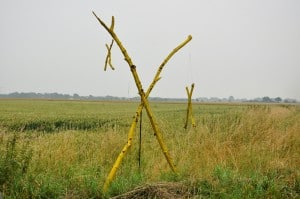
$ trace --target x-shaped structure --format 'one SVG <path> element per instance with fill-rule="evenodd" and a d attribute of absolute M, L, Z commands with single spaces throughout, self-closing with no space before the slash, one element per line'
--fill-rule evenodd
<path fill-rule="evenodd" d="M 186 87 L 186 91 L 188 96 L 188 105 L 187 109 L 186 122 L 184 128 L 187 129 L 189 117 L 191 117 L 191 122 L 193 127 L 196 127 L 195 120 L 192 114 L 192 106 L 191 101 L 192 101 L 191 99 L 194 88 L 194 82 L 191 86 L 191 90 L 190 91 L 188 87 Z"/>
<path fill-rule="evenodd" d="M 120 165 L 126 153 L 131 146 L 132 145 L 132 141 L 139 118 L 143 108 L 145 108 L 155 135 L 158 141 L 162 151 L 168 163 L 172 170 L 172 171 L 176 172 L 175 164 L 173 162 L 168 151 L 167 147 L 163 141 L 161 131 L 158 126 L 155 120 L 154 116 L 147 99 L 154 86 L 160 78 L 160 74 L 163 68 L 173 55 L 189 42 L 193 37 L 190 35 L 168 55 L 159 67 L 155 76 L 152 82 L 146 92 L 145 92 L 143 88 L 135 66 L 132 61 L 125 48 L 122 44 L 120 40 L 114 31 L 114 17 L 112 16 L 111 26 L 109 27 L 93 12 L 94 16 L 96 17 L 99 22 L 106 30 L 111 36 L 113 40 L 110 46 L 106 45 L 108 52 L 105 65 L 105 70 L 108 62 L 111 67 L 111 49 L 114 40 L 116 42 L 130 68 L 132 74 L 140 96 L 142 102 L 138 107 L 130 128 L 128 135 L 128 139 L 125 145 L 117 158 L 105 182 L 103 187 L 103 191 L 106 192 Z"/>

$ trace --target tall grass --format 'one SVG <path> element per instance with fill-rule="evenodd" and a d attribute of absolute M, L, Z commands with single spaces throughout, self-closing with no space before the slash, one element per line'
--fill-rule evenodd
<path fill-rule="evenodd" d="M 300 111 L 299 106 L 265 105 L 199 104 L 193 104 L 193 112 L 197 124 L 196 128 L 183 129 L 186 104 L 174 104 L 156 103 L 152 105 L 164 138 L 178 169 L 178 176 L 172 173 L 162 153 L 145 113 L 143 119 L 142 150 L 142 165 L 138 168 L 138 134 L 135 135 L 133 146 L 125 158 L 110 188 L 108 195 L 103 195 L 101 188 L 110 169 L 120 151 L 127 140 L 128 126 L 119 124 L 130 124 L 136 104 L 126 103 L 71 102 L 37 101 L 40 113 L 52 126 L 53 122 L 65 119 L 70 115 L 78 120 L 82 116 L 93 119 L 109 119 L 116 123 L 105 127 L 94 124 L 93 128 L 73 129 L 62 129 L 49 132 L 39 128 L 25 129 L 21 132 L 17 129 L 13 130 L 8 126 L 26 119 L 35 121 L 31 115 L 30 108 L 24 106 L 32 107 L 36 101 L 1 101 L 3 107 L 0 126 L 0 172 L 7 168 L 19 170 L 18 178 L 13 177 L 13 173 L 8 170 L 1 173 L 0 192 L 7 198 L 102 198 L 122 193 L 142 184 L 163 181 L 176 181 L 186 183 L 194 195 L 211 198 L 299 198 L 300 190 L 299 166 L 300 162 Z M 8 162 L 7 154 L 12 154 Z M 10 103 L 14 104 L 14 107 L 6 105 Z M 88 110 L 84 114 L 80 110 Z M 4 111 L 9 115 L 3 116 Z M 26 172 L 21 171 L 25 168 Z"/>

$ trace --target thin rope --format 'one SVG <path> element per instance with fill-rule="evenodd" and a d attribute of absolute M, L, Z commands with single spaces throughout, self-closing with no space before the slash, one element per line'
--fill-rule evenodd
<path fill-rule="evenodd" d="M 142 117 L 143 109 L 140 114 L 140 119 L 139 134 L 139 150 L 138 159 L 139 171 L 141 171 L 141 151 L 142 145 L 141 147 L 142 143 Z"/>
<path fill-rule="evenodd" d="M 188 53 L 186 54 L 187 58 L 185 62 L 186 66 L 186 81 L 190 83 L 194 83 L 193 75 L 192 60 L 192 56 L 191 51 L 189 46 Z"/>
<path fill-rule="evenodd" d="M 189 54 L 188 67 L 189 69 L 190 79 L 192 82 L 193 83 L 194 82 L 193 75 L 192 60 L 192 56 L 190 51 Z"/>

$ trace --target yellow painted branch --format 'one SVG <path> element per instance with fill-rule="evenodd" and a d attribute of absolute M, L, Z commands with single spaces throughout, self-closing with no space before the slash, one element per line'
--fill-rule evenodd
<path fill-rule="evenodd" d="M 196 127 L 195 120 L 192 113 L 192 101 L 191 103 L 192 99 L 192 96 L 194 88 L 194 82 L 191 86 L 190 97 L 189 96 L 190 100 L 190 112 L 192 124 L 193 127 Z"/>
<path fill-rule="evenodd" d="M 192 95 L 194 88 L 194 82 L 191 86 L 190 96 L 192 96 Z"/>
<path fill-rule="evenodd" d="M 121 42 L 115 33 L 109 28 L 108 27 L 93 11 L 94 16 L 96 17 L 99 22 L 107 31 L 115 41 L 119 47 L 124 57 L 126 62 L 127 62 L 130 67 L 131 65 L 132 67 L 133 63 L 126 50 L 123 46 Z"/>
<path fill-rule="evenodd" d="M 105 182 L 103 190 L 106 192 L 108 188 L 110 183 L 114 177 L 117 170 L 119 166 L 129 147 L 125 147 L 127 146 L 131 146 L 132 139 L 133 139 L 136 126 L 139 119 L 139 117 L 143 108 L 143 103 L 140 103 L 138 107 L 135 116 L 132 121 L 130 130 L 128 134 L 128 140 L 122 151 L 119 155 L 112 168 Z M 147 99 L 152 90 L 154 86 L 160 79 L 160 74 L 165 65 L 176 52 L 185 45 L 191 40 L 191 37 L 189 37 L 184 41 L 170 53 L 169 54 L 164 60 L 159 67 L 152 81 L 152 82 L 147 90 L 146 94 L 145 95 Z"/>
<path fill-rule="evenodd" d="M 187 39 L 174 49 L 167 57 L 160 66 L 150 86 L 145 94 L 141 83 L 137 73 L 136 68 L 133 64 L 126 50 L 123 46 L 116 34 L 113 32 L 113 28 L 108 28 L 104 22 L 93 12 L 93 13 L 102 26 L 109 32 L 112 37 L 116 42 L 125 58 L 125 60 L 128 64 L 132 73 L 137 87 L 142 100 L 142 102 L 139 106 L 135 117 L 130 129 L 128 137 L 128 141 L 119 155 L 108 177 L 107 178 L 102 191 L 106 192 L 110 183 L 115 175 L 116 171 L 118 168 L 126 152 L 131 145 L 131 143 L 139 116 L 144 106 L 148 115 L 149 119 L 158 141 L 163 152 L 172 170 L 175 172 L 175 166 L 169 154 L 166 146 L 163 141 L 161 133 L 154 119 L 153 114 L 150 108 L 147 98 L 149 95 L 155 84 L 160 78 L 159 76 L 161 71 L 164 66 L 172 56 L 193 38 L 189 35 Z"/>
<path fill-rule="evenodd" d="M 191 117 L 192 125 L 194 127 L 196 126 L 195 121 L 192 114 L 192 107 L 191 103 L 192 99 L 191 101 L 193 91 L 194 89 L 194 82 L 191 86 L 191 90 L 189 91 L 188 87 L 186 87 L 186 91 L 188 96 L 188 104 L 186 117 L 186 121 L 184 127 L 186 129 L 187 129 L 189 117 Z"/>
<path fill-rule="evenodd" d="M 109 175 L 107 177 L 103 187 L 103 191 L 106 192 L 111 182 L 114 177 L 116 172 L 120 165 L 128 150 L 131 146 L 132 145 L 132 141 L 136 127 L 137 121 L 133 121 L 131 127 L 129 131 L 128 138 L 127 142 L 118 156 L 111 170 L 110 171 Z M 136 118 L 138 118 L 142 109 L 142 105 L 140 109 L 140 106 L 138 110 L 136 113 Z"/>
<path fill-rule="evenodd" d="M 176 52 L 177 52 L 183 47 L 190 41 L 191 41 L 192 37 L 190 34 L 186 39 L 170 52 L 168 55 L 160 65 L 156 74 L 154 77 L 154 80 L 160 78 L 159 76 L 161 71 L 166 64 Z M 154 85 L 153 84 L 154 81 L 153 81 L 149 88 L 150 88 L 150 91 L 148 88 L 147 93 L 148 91 L 149 90 L 149 94 L 153 88 Z"/>
<path fill-rule="evenodd" d="M 189 115 L 190 107 L 189 109 L 190 105 L 190 99 L 189 96 L 190 96 L 189 92 L 190 94 L 189 89 L 190 88 L 186 87 L 186 90 L 188 98 L 188 104 L 186 116 L 186 121 L 184 127 L 186 129 L 187 129 L 189 116 L 190 114 Z"/>
<path fill-rule="evenodd" d="M 156 137 L 162 150 L 164 155 L 172 170 L 172 171 L 176 172 L 175 166 L 170 156 L 166 146 L 164 143 L 161 133 L 161 132 L 156 123 L 151 109 L 147 100 L 140 81 L 138 75 L 136 71 L 136 67 L 134 65 L 132 66 L 131 67 L 131 71 L 134 77 L 140 95 L 142 99 L 143 104 L 145 108 L 150 121 L 152 127 L 154 131 L 154 134 Z"/>
<path fill-rule="evenodd" d="M 114 69 L 113 65 L 112 67 L 111 58 L 111 51 L 114 41 L 113 39 L 111 43 L 109 47 L 107 43 L 106 46 L 108 52 L 106 57 L 104 70 L 105 72 L 107 68 L 107 64 L 109 64 L 109 65 L 112 69 L 113 71 Z"/>
<path fill-rule="evenodd" d="M 108 45 L 107 44 L 105 45 L 108 51 L 108 53 L 106 57 L 104 69 L 105 72 L 107 68 L 107 67 L 110 57 L 110 50 Z"/>
<path fill-rule="evenodd" d="M 113 31 L 114 27 L 114 16 L 112 16 L 111 27 L 110 25 L 110 30 Z"/>

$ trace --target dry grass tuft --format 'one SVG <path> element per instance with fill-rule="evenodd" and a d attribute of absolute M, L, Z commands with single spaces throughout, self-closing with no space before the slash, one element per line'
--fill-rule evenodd
<path fill-rule="evenodd" d="M 180 183 L 172 183 L 160 182 L 162 183 L 148 184 L 138 187 L 133 190 L 118 196 L 112 197 L 112 199 L 145 199 L 152 198 L 169 199 L 190 198 L 191 195 L 188 188 L 184 185 Z"/>

